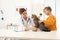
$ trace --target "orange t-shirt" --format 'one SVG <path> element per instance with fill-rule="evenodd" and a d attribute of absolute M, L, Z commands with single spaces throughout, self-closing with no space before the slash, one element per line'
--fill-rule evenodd
<path fill-rule="evenodd" d="M 55 16 L 51 15 L 43 22 L 49 27 L 46 27 L 50 30 L 56 30 L 56 20 Z"/>

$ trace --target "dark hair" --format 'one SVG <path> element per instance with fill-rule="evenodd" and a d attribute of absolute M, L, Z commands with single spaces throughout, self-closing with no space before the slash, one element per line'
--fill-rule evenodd
<path fill-rule="evenodd" d="M 49 7 L 45 7 L 44 10 L 46 9 L 52 11 L 51 7 L 47 6 Z"/>
<path fill-rule="evenodd" d="M 21 14 L 25 11 L 27 10 L 24 8 L 20 8 L 19 11 L 20 15 Z"/>

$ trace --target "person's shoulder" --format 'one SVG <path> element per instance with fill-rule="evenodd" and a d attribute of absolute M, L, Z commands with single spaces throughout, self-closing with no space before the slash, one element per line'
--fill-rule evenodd
<path fill-rule="evenodd" d="M 26 16 L 30 19 L 31 19 L 31 16 Z"/>
<path fill-rule="evenodd" d="M 53 15 L 51 15 L 50 17 L 51 19 L 55 19 L 57 18 Z"/>
<path fill-rule="evenodd" d="M 28 16 L 28 18 L 31 22 L 32 20 L 31 16 Z"/>
<path fill-rule="evenodd" d="M 50 15 L 54 18 L 56 18 L 56 16 L 54 15 Z"/>

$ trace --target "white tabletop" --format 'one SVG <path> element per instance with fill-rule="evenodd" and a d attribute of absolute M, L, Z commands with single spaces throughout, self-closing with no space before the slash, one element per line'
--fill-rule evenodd
<path fill-rule="evenodd" d="M 30 38 L 35 39 L 60 39 L 60 34 L 59 36 L 60 33 L 59 33 L 55 31 L 48 32 L 44 32 L 40 31 L 36 32 L 29 31 L 25 32 L 15 32 L 11 30 L 7 30 L 3 29 L 5 30 L 0 30 L 0 37 L 16 37 L 24 39 L 32 39 Z"/>

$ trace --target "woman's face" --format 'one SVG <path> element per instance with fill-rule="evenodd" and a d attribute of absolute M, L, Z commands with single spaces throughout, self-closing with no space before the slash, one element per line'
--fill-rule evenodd
<path fill-rule="evenodd" d="M 22 14 L 22 17 L 25 18 L 27 17 L 27 12 L 25 10 Z"/>

